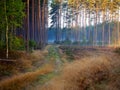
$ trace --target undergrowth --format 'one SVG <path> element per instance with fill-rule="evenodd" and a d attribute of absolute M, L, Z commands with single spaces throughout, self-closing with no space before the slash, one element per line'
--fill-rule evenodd
<path fill-rule="evenodd" d="M 120 54 L 120 47 L 118 48 L 116 48 L 115 51 L 116 53 Z"/>
<path fill-rule="evenodd" d="M 66 66 L 63 70 L 62 75 L 57 78 L 53 79 L 49 85 L 47 85 L 40 90 L 120 90 L 120 83 L 119 85 L 120 79 L 120 61 L 118 60 L 110 60 L 112 59 L 104 56 L 98 56 L 97 58 L 93 57 L 89 58 L 83 58 L 85 59 L 75 61 L 67 65 Z"/>
<path fill-rule="evenodd" d="M 45 62 L 44 59 L 44 55 L 45 55 L 44 53 L 39 51 L 36 51 L 30 54 L 29 55 L 23 52 L 14 52 L 12 56 L 12 59 L 16 54 L 19 55 L 19 58 L 17 57 L 14 62 L 0 61 L 0 81 L 1 79 L 0 84 L 0 90 L 22 90 L 20 89 L 26 87 L 26 85 L 28 85 L 33 82 L 33 81 L 37 79 L 37 76 L 39 76 L 53 71 L 53 67 L 54 66 L 45 64 L 43 68 L 42 66 L 44 65 L 41 65 Z M 40 71 L 39 69 L 40 67 Z"/>
<path fill-rule="evenodd" d="M 27 72 L 27 73 L 12 77 L 12 78 L 7 79 L 0 82 L 0 90 L 21 90 L 22 89 L 33 82 L 33 81 L 37 80 L 40 75 L 43 75 L 49 73 L 53 71 L 53 66 L 51 65 L 47 65 L 49 64 L 46 65 L 38 70 L 33 72 Z"/>
<path fill-rule="evenodd" d="M 66 48 L 65 51 L 65 53 L 67 56 L 68 61 L 73 61 L 74 59 L 73 50 L 70 48 Z"/>
<path fill-rule="evenodd" d="M 11 60 L 18 59 L 22 56 L 24 56 L 25 53 L 17 51 L 11 50 L 9 50 L 8 54 L 9 52 L 9 58 L 7 59 L 13 59 Z M 4 49 L 0 49 L 0 59 L 5 59 L 6 57 L 6 50 Z"/>
<path fill-rule="evenodd" d="M 0 66 L 1 74 L 2 74 L 1 78 L 3 78 L 4 75 L 8 77 L 9 78 L 5 78 L 0 81 L 0 90 L 20 90 L 25 89 L 30 90 L 28 89 L 31 85 L 36 84 L 36 85 L 39 84 L 43 84 L 48 81 L 57 74 L 56 70 L 58 70 L 60 64 L 61 64 L 59 52 L 57 48 L 55 47 L 49 47 L 48 50 L 38 51 L 36 51 L 30 54 L 30 56 L 28 55 L 29 56 L 24 55 L 15 62 L 11 63 L 5 62 L 0 64 L 1 65 L 3 66 Z"/>

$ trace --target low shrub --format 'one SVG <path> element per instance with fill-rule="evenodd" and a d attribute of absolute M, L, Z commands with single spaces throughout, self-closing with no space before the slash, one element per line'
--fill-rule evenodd
<path fill-rule="evenodd" d="M 12 38 L 14 39 L 11 40 L 11 43 L 10 48 L 13 50 L 24 50 L 25 48 L 25 44 L 23 38 L 17 37 L 16 36 Z"/>
<path fill-rule="evenodd" d="M 80 42 L 78 41 L 76 41 L 71 44 L 76 45 L 80 44 Z"/>
<path fill-rule="evenodd" d="M 72 44 L 72 41 L 68 39 L 67 39 L 63 41 L 62 40 L 62 44 L 68 45 Z"/>
<path fill-rule="evenodd" d="M 118 48 L 116 48 L 115 51 L 116 53 L 120 54 L 120 47 Z"/>
<path fill-rule="evenodd" d="M 31 52 L 37 44 L 36 43 L 34 40 L 30 40 L 29 43 L 29 47 Z"/>
<path fill-rule="evenodd" d="M 74 58 L 73 52 L 71 48 L 67 48 L 66 50 L 65 48 L 65 54 L 67 55 L 67 59 L 70 61 L 72 61 Z"/>

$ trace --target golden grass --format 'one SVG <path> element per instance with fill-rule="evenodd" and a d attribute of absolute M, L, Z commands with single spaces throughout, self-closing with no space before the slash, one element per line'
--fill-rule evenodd
<path fill-rule="evenodd" d="M 15 61 L 11 62 L 13 61 L 3 61 L 5 60 L 1 61 L 0 62 L 0 80 L 3 78 L 1 77 L 14 75 L 20 72 L 23 72 L 27 69 L 32 67 L 32 61 L 30 60 L 30 56 L 28 55 L 24 52 L 20 52 L 16 51 L 17 52 L 13 51 L 15 52 L 11 52 L 11 57 L 12 59 L 10 59 Z M 12 58 L 13 57 L 15 56 L 18 58 Z M 20 57 L 17 57 L 18 56 Z"/>
<path fill-rule="evenodd" d="M 45 56 L 44 52 L 39 50 L 35 50 L 37 51 L 33 51 L 33 53 L 31 53 L 32 61 L 44 60 L 44 56 Z"/>
<path fill-rule="evenodd" d="M 49 63 L 45 61 L 45 57 L 48 53 L 49 52 L 45 49 L 44 51 L 37 50 L 30 54 L 31 55 L 25 54 L 24 54 L 20 57 L 22 58 L 17 59 L 17 61 L 13 63 L 4 62 L 6 63 L 2 64 L 4 63 L 0 63 L 0 70 L 3 70 L 1 71 L 0 71 L 0 75 L 2 75 L 2 77 L 0 77 L 4 79 L 1 79 L 0 83 L 0 90 L 20 90 L 28 86 L 32 83 L 37 80 L 40 75 L 43 75 L 54 71 L 55 67 L 54 63 Z M 11 75 L 11 78 L 3 78 L 4 77 L 3 73 L 4 71 L 9 73 L 10 71 Z M 29 69 L 32 72 L 28 72 Z M 21 73 L 23 74 L 18 74 Z M 48 64 L 45 64 L 46 63 Z"/>
<path fill-rule="evenodd" d="M 67 65 L 65 65 L 65 67 L 63 71 L 61 76 L 58 77 L 53 80 L 48 84 L 43 86 L 41 90 L 88 90 L 86 89 L 93 90 L 118 90 L 116 85 L 120 85 L 119 83 L 120 79 L 120 78 L 117 78 L 120 75 L 116 74 L 116 79 L 112 79 L 114 75 L 114 73 L 113 73 L 115 69 L 119 67 L 120 70 L 120 63 L 119 59 L 117 60 L 111 60 L 113 59 L 111 55 L 111 57 L 107 57 L 103 55 L 102 56 L 98 56 L 87 58 L 83 58 L 82 60 L 74 61 L 74 62 Z M 104 81 L 108 81 L 106 80 L 110 80 L 107 86 L 105 82 L 105 86 L 96 87 L 97 84 L 101 84 L 103 80 Z M 111 85 L 112 82 L 113 86 L 113 87 Z M 116 82 L 113 81 L 115 80 Z M 113 89 L 109 89 L 112 88 L 113 88 Z M 39 90 L 38 88 L 37 90 Z M 105 89 L 102 89 L 103 88 Z"/>
<path fill-rule="evenodd" d="M 14 62 L 10 62 L 4 61 L 2 62 L 1 60 L 0 65 L 0 80 L 5 79 L 2 77 L 15 75 L 21 72 L 25 72 L 27 69 L 32 68 L 32 61 L 27 59 L 28 58 L 21 58 L 17 60 Z"/>
<path fill-rule="evenodd" d="M 24 74 L 21 74 L 17 76 L 13 76 L 12 78 L 7 79 L 0 82 L 0 90 L 20 90 L 25 87 L 31 83 L 35 80 L 36 80 L 39 75 L 42 75 L 53 71 L 53 66 L 49 64 L 46 64 L 44 67 L 40 68 L 41 69 L 33 72 L 28 72 Z"/>
<path fill-rule="evenodd" d="M 43 52 L 39 50 L 37 50 L 35 51 L 29 55 L 23 52 L 18 52 L 22 54 L 20 55 L 21 57 L 17 59 L 16 60 L 15 62 L 11 62 L 3 61 L 0 62 L 0 80 L 5 79 L 2 77 L 15 75 L 19 73 L 24 73 L 28 71 L 29 70 L 38 69 L 36 68 L 41 67 L 39 66 L 45 62 L 44 56 L 45 56 Z M 37 64 L 38 65 L 35 64 L 36 62 Z"/>

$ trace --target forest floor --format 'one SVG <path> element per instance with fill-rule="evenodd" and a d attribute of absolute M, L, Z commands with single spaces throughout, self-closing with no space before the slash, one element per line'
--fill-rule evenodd
<path fill-rule="evenodd" d="M 97 48 L 85 47 L 74 47 L 54 46 L 47 46 L 44 50 L 40 51 L 39 50 L 35 51 L 29 56 L 24 55 L 24 57 L 20 58 L 18 63 L 13 66 L 11 66 L 10 62 L 7 68 L 7 72 L 6 70 L 0 63 L 0 69 L 4 71 L 0 74 L 1 75 L 0 86 L 0 90 L 120 90 L 120 54 L 116 53 L 114 48 L 101 48 L 95 47 Z M 12 69 L 14 68 L 18 68 L 16 69 Z"/>

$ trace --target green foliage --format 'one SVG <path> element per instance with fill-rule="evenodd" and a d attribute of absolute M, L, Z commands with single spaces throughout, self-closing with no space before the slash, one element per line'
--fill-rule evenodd
<path fill-rule="evenodd" d="M 82 45 L 85 45 L 87 42 L 86 37 L 83 37 Z"/>
<path fill-rule="evenodd" d="M 10 48 L 11 46 L 13 50 L 24 50 L 26 48 L 24 46 L 25 44 L 23 39 L 18 37 L 14 37 L 11 42 L 12 42 Z"/>
<path fill-rule="evenodd" d="M 0 44 L 1 42 L 0 48 L 1 47 L 2 47 L 6 46 L 1 43 L 6 42 L 4 41 L 6 40 L 5 38 L 6 36 L 5 35 L 9 36 L 9 44 L 10 42 L 9 46 L 10 45 L 9 47 L 12 49 L 18 50 L 19 49 L 23 48 L 22 46 L 21 48 L 21 43 L 22 41 L 18 38 L 16 38 L 15 35 L 14 37 L 12 33 L 13 33 L 14 30 L 22 25 L 23 20 L 22 20 L 25 15 L 24 9 L 25 7 L 25 5 L 22 0 L 0 0 L 0 24 L 1 22 L 0 27 L 0 37 L 2 38 Z M 6 27 L 8 26 L 8 33 L 5 31 L 7 31 Z M 12 37 L 11 36 L 10 34 L 12 34 Z M 7 17 L 7 21 L 6 19 Z"/>
<path fill-rule="evenodd" d="M 23 11 L 25 7 L 24 2 L 23 4 L 22 0 L 5 0 L 7 1 L 1 0 L 0 3 L 1 3 L 0 6 L 1 10 L 0 8 L 1 15 L 0 13 L 0 22 L 2 22 L 2 26 L 1 24 L 0 27 L 5 28 L 5 22 L 6 24 L 5 19 L 5 12 L 7 16 L 8 18 L 9 27 L 14 27 L 12 26 L 16 27 L 21 26 L 22 22 L 22 19 L 25 15 L 24 11 Z M 4 8 L 4 4 L 6 1 L 6 10 L 8 12 L 6 12 L 5 11 Z"/>
<path fill-rule="evenodd" d="M 71 44 L 76 45 L 80 44 L 80 42 L 78 41 L 76 41 Z"/>
<path fill-rule="evenodd" d="M 29 43 L 29 47 L 32 48 L 36 46 L 36 42 L 34 40 L 30 40 Z"/>
<path fill-rule="evenodd" d="M 0 41 L 0 49 L 4 49 L 5 47 L 5 42 L 4 41 Z"/>
<path fill-rule="evenodd" d="M 71 61 L 74 59 L 73 52 L 71 48 L 67 48 L 65 49 L 65 53 L 68 57 L 68 60 Z"/>
<path fill-rule="evenodd" d="M 11 74 L 10 70 L 6 70 L 8 67 L 4 67 L 0 62 L 0 76 L 10 76 Z M 10 67 L 8 68 L 10 69 Z"/>
<path fill-rule="evenodd" d="M 48 50 L 48 55 L 49 53 L 48 57 L 51 58 L 58 58 L 59 56 L 59 55 L 55 47 L 53 46 L 51 46 Z"/>
<path fill-rule="evenodd" d="M 71 40 L 67 39 L 63 41 L 62 44 L 70 45 L 72 42 Z"/>
<path fill-rule="evenodd" d="M 51 20 L 52 24 L 51 27 L 52 27 L 57 23 L 58 19 L 59 18 L 57 18 L 59 14 L 60 2 L 59 4 L 58 0 L 52 0 L 51 7 L 52 8 L 50 12 L 51 17 L 52 16 L 51 18 L 52 22 Z M 57 28 L 57 27 L 56 26 L 56 28 Z"/>
<path fill-rule="evenodd" d="M 102 46 L 102 42 L 100 40 L 97 44 L 100 46 Z"/>
<path fill-rule="evenodd" d="M 62 42 L 58 41 L 54 41 L 55 44 L 60 44 Z"/>
<path fill-rule="evenodd" d="M 45 84 L 43 83 L 47 82 L 57 74 L 54 72 L 52 72 L 44 75 L 40 75 L 38 78 L 38 80 L 40 84 Z"/>
<path fill-rule="evenodd" d="M 34 40 L 30 40 L 29 43 L 29 48 L 31 52 L 32 52 L 32 51 L 37 44 L 36 43 Z"/>

